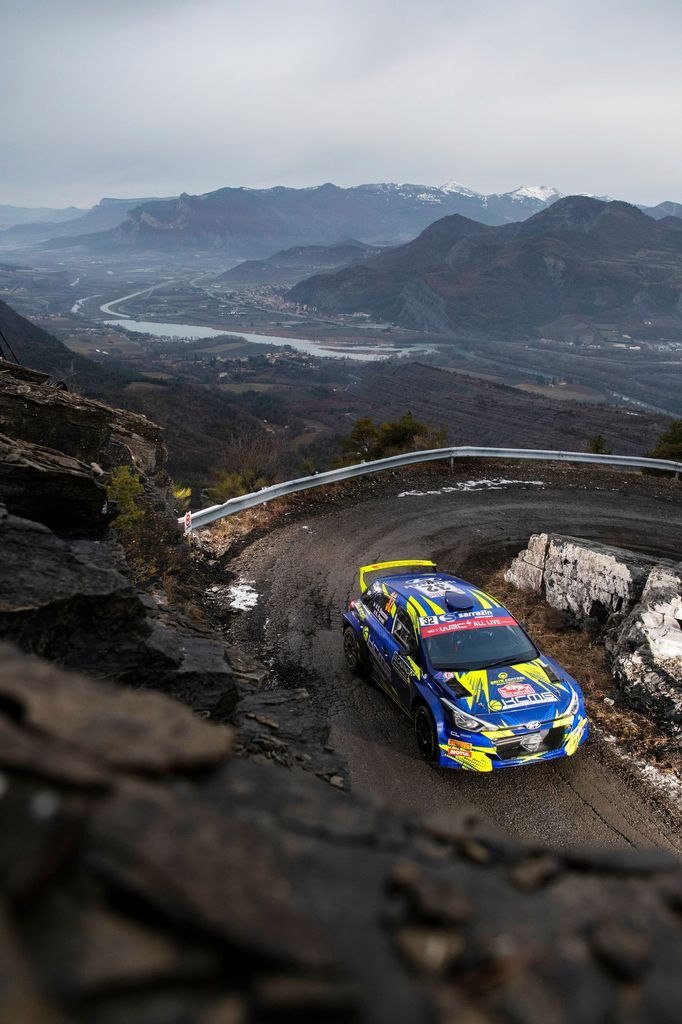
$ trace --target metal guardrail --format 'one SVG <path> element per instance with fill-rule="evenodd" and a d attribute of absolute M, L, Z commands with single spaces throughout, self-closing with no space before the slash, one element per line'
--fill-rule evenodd
<path fill-rule="evenodd" d="M 480 458 L 573 462 L 607 465 L 625 468 L 647 468 L 673 472 L 677 478 L 682 470 L 682 462 L 634 456 L 601 455 L 568 451 L 537 450 L 462 446 L 408 453 L 370 462 L 365 462 L 265 487 L 256 492 L 233 498 L 220 505 L 215 505 L 193 513 L 189 512 L 178 522 L 189 532 L 206 526 L 215 521 L 269 501 L 295 493 L 364 475 L 423 462 L 471 457 Z"/>

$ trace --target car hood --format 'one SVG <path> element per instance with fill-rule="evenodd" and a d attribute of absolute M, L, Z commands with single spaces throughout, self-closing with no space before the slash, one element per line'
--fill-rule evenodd
<path fill-rule="evenodd" d="M 520 664 L 499 666 L 466 672 L 440 672 L 435 674 L 439 683 L 451 691 L 453 700 L 464 710 L 475 715 L 503 715 L 514 714 L 515 719 L 528 718 L 543 720 L 553 719 L 568 707 L 573 693 L 572 683 L 554 670 L 547 658 L 540 658 Z"/>

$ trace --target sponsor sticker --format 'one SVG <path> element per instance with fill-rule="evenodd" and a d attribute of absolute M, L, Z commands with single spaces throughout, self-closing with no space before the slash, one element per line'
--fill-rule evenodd
<path fill-rule="evenodd" d="M 503 705 L 502 701 L 495 699 L 489 701 L 489 709 L 493 711 L 501 711 L 504 705 Z"/>
<path fill-rule="evenodd" d="M 512 626 L 516 625 L 515 619 L 508 615 L 494 616 L 488 613 L 485 617 L 476 615 L 451 621 L 439 621 L 432 625 L 423 626 L 421 630 L 423 637 L 427 638 L 432 636 L 448 634 L 474 629 Z"/>
<path fill-rule="evenodd" d="M 472 744 L 457 739 L 449 738 L 448 741 L 448 752 L 457 754 L 461 756 L 471 756 L 473 748 Z"/>
<path fill-rule="evenodd" d="M 532 686 L 527 683 L 519 683 L 511 682 L 499 687 L 498 694 L 505 698 L 519 697 L 531 695 L 535 692 Z"/>
<path fill-rule="evenodd" d="M 530 693 L 531 694 L 507 698 L 502 703 L 502 708 L 493 707 L 493 702 L 489 702 L 489 707 L 493 710 L 500 710 L 504 709 L 511 710 L 518 708 L 531 706 L 555 702 L 558 700 L 557 696 L 548 692 Z M 495 701 L 494 704 L 499 704 L 499 701 Z"/>
<path fill-rule="evenodd" d="M 450 581 L 431 578 L 418 577 L 404 580 L 404 585 L 426 596 L 438 596 L 450 592 L 466 595 L 467 591 L 451 583 Z"/>
<path fill-rule="evenodd" d="M 392 659 L 391 665 L 397 676 L 402 679 L 405 683 L 409 683 L 412 675 L 412 670 L 408 662 L 400 653 L 395 653 Z"/>

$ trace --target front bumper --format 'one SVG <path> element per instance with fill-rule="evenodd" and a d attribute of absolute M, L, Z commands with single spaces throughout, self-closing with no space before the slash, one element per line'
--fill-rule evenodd
<path fill-rule="evenodd" d="M 448 732 L 439 737 L 440 767 L 455 768 L 479 772 L 486 772 L 574 755 L 588 738 L 588 722 L 583 708 L 579 708 L 575 716 L 566 722 L 554 724 L 534 751 L 524 749 L 523 742 L 530 734 L 520 733 L 496 737 L 494 731 L 486 734 Z M 500 731 L 509 733 L 509 729 Z"/>

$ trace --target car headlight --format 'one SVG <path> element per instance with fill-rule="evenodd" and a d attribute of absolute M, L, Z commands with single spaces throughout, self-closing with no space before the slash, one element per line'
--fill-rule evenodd
<path fill-rule="evenodd" d="M 489 723 L 483 721 L 463 711 L 455 704 L 446 698 L 441 698 L 441 701 L 449 710 L 456 726 L 465 730 L 478 732 L 489 727 Z"/>
<path fill-rule="evenodd" d="M 572 688 L 572 694 L 571 699 L 569 705 L 567 709 L 567 714 L 573 715 L 577 712 L 579 704 L 579 696 L 577 690 Z"/>

